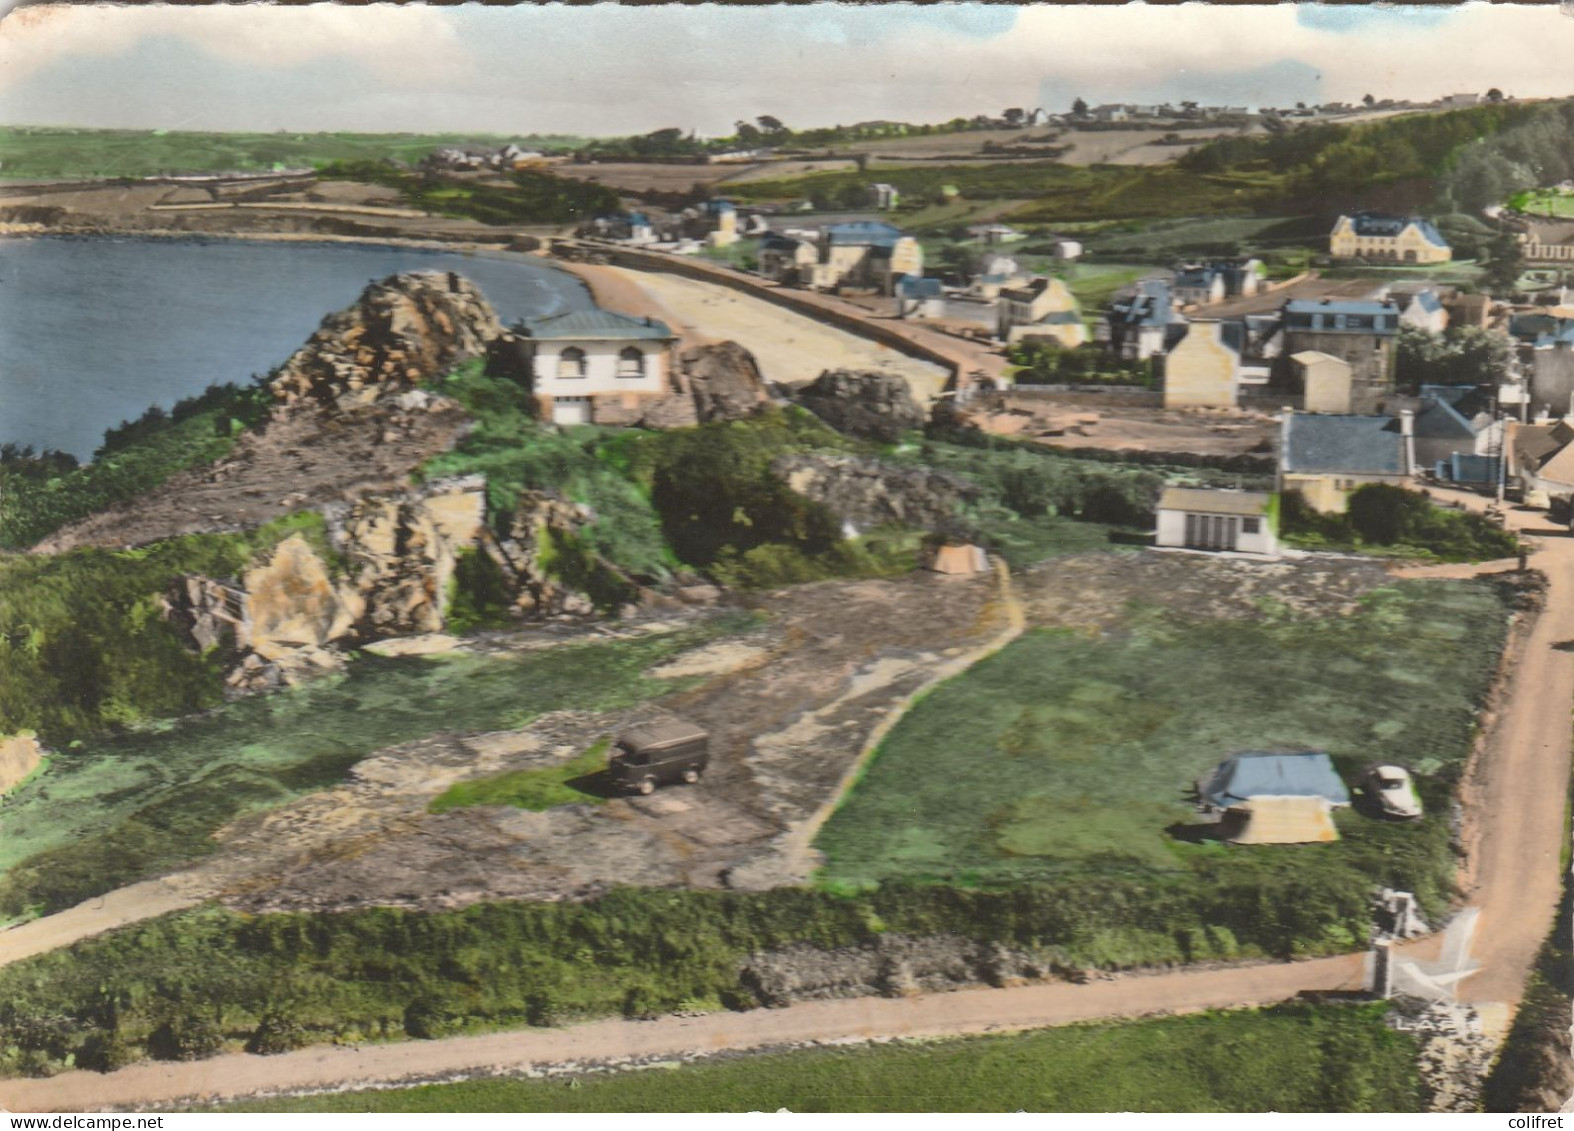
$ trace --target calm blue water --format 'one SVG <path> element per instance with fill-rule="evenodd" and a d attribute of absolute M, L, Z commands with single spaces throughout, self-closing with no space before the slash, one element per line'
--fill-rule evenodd
<path fill-rule="evenodd" d="M 368 282 L 403 270 L 458 270 L 478 284 L 504 321 L 593 306 L 585 287 L 568 274 L 523 257 L 342 244 L 49 238 L 0 240 L 0 441 L 64 450 L 86 460 L 101 442 L 103 431 L 157 404 L 167 407 L 215 382 L 243 382 L 280 364 L 312 333 L 326 314 L 350 305 Z"/>

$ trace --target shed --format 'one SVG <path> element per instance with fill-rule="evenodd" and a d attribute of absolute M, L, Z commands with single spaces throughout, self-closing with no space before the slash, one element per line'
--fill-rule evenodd
<path fill-rule="evenodd" d="M 981 547 L 970 544 L 936 546 L 926 557 L 925 568 L 938 573 L 957 575 L 965 575 L 985 572 L 990 568 L 987 555 Z"/>
<path fill-rule="evenodd" d="M 1155 544 L 1161 547 L 1238 551 L 1271 555 L 1277 553 L 1276 500 L 1270 493 L 1175 487 L 1165 488 L 1157 506 L 1157 528 Z"/>

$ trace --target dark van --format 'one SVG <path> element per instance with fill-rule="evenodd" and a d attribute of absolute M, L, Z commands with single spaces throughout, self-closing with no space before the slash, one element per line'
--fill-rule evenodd
<path fill-rule="evenodd" d="M 618 738 L 609 756 L 609 770 L 616 785 L 622 789 L 650 795 L 657 786 L 676 782 L 697 783 L 708 764 L 708 733 L 693 724 L 673 721 L 648 724 L 630 729 Z"/>

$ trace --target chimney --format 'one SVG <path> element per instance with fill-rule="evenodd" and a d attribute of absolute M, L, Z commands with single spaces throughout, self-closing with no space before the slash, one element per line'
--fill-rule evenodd
<path fill-rule="evenodd" d="M 1415 447 L 1413 426 L 1414 422 L 1414 413 L 1411 409 L 1401 410 L 1399 418 L 1401 435 L 1404 442 L 1404 475 L 1412 475 L 1415 471 Z"/>

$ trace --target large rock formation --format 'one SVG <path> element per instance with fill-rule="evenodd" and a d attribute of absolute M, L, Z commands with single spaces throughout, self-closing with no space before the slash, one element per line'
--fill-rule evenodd
<path fill-rule="evenodd" d="M 351 586 L 365 605 L 354 622 L 360 636 L 369 639 L 436 632 L 443 628 L 444 608 L 459 549 L 474 546 L 482 531 L 485 509 L 484 481 L 474 476 L 397 495 L 368 495 L 332 519 L 336 545 L 345 556 Z"/>
<path fill-rule="evenodd" d="M 814 381 L 795 390 L 792 399 L 836 429 L 846 434 L 888 443 L 897 442 L 905 430 L 922 430 L 926 421 L 924 410 L 918 405 L 906 381 L 898 376 L 876 371 L 826 370 Z"/>
<path fill-rule="evenodd" d="M 689 348 L 679 356 L 680 371 L 692 394 L 695 409 L 701 422 L 738 419 L 751 415 L 771 401 L 756 361 L 750 352 L 733 340 Z"/>
<path fill-rule="evenodd" d="M 354 306 L 328 316 L 306 344 L 289 359 L 270 382 L 273 393 L 285 403 L 309 399 L 328 404 L 345 397 L 372 399 L 383 387 L 402 387 L 439 377 L 463 360 L 484 355 L 504 331 L 495 313 L 475 285 L 457 273 L 417 272 L 395 275 L 367 287 Z"/>
<path fill-rule="evenodd" d="M 553 493 L 541 491 L 522 492 L 510 522 L 508 537 L 486 548 L 503 571 L 516 595 L 515 606 L 522 615 L 533 618 L 588 615 L 594 612 L 592 604 L 585 595 L 574 590 L 553 574 L 548 564 L 567 541 L 589 522 L 592 516 L 589 508 L 568 501 Z"/>
<path fill-rule="evenodd" d="M 924 529 L 944 529 L 955 519 L 960 504 L 978 497 L 979 490 L 973 483 L 949 473 L 919 466 L 901 466 L 850 456 L 805 454 L 781 457 L 772 464 L 772 470 L 793 492 L 826 506 L 842 523 L 862 532 L 889 523 Z"/>

